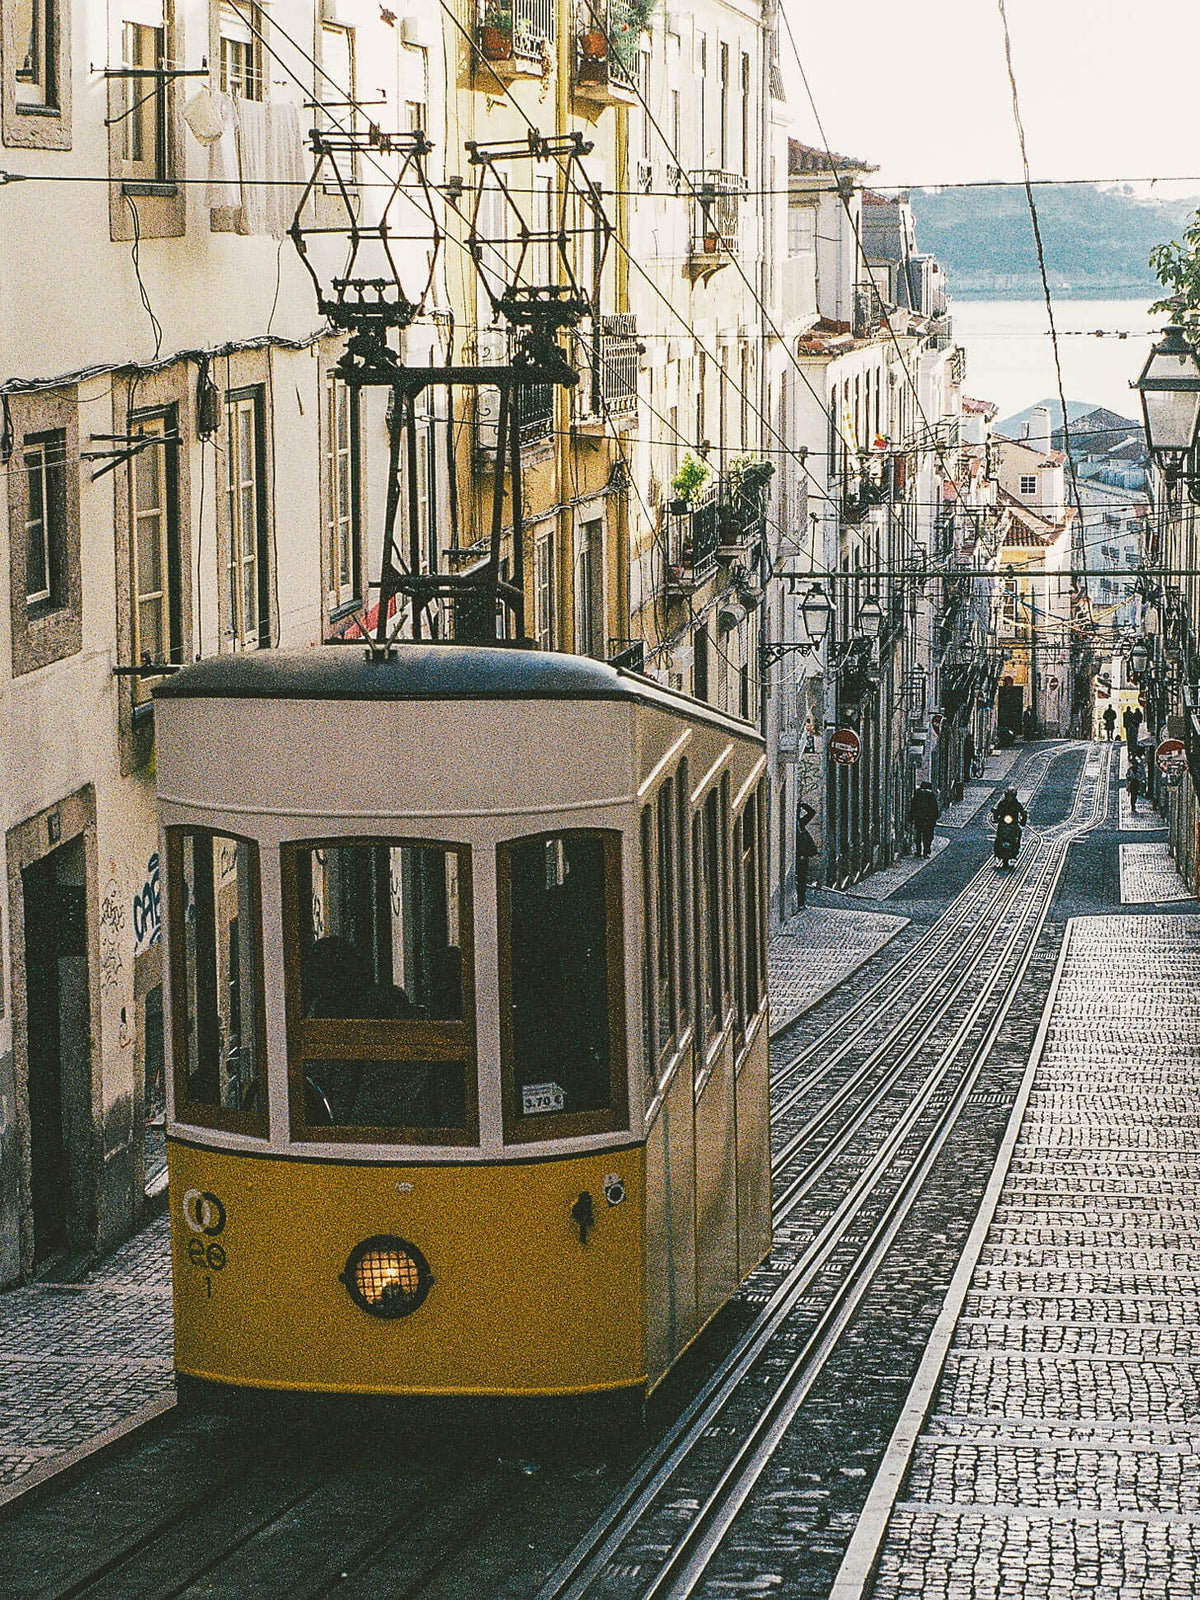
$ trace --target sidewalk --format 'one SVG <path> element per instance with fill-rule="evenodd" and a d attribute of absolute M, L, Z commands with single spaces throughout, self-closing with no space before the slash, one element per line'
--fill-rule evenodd
<path fill-rule="evenodd" d="M 1200 917 L 1135 915 L 1076 918 L 1069 924 L 1055 987 L 988 1194 L 836 1584 L 836 1600 L 872 1592 L 877 1600 L 1018 1597 L 1022 1600 L 1200 1595 L 1200 1176 L 1196 1150 L 1200 1121 Z M 871 1563 L 883 1541 L 871 1590 Z"/>
<path fill-rule="evenodd" d="M 771 1009 L 771 1032 L 774 1037 L 846 979 L 908 925 L 909 918 L 875 912 L 808 906 L 771 937 L 769 944 L 769 990 Z"/>
<path fill-rule="evenodd" d="M 169 1219 L 163 1215 L 97 1266 L 82 1282 L 60 1284 L 44 1281 L 0 1294 L 0 1493 L 45 1462 L 87 1443 L 150 1405 L 173 1395 L 171 1282 L 168 1249 Z"/>

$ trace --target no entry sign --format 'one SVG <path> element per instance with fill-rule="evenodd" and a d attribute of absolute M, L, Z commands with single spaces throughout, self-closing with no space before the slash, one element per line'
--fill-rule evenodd
<path fill-rule="evenodd" d="M 1157 747 L 1155 758 L 1158 769 L 1168 784 L 1174 785 L 1181 780 L 1187 768 L 1187 761 L 1185 747 L 1183 741 L 1176 739 L 1166 739 Z"/>
<path fill-rule="evenodd" d="M 851 729 L 843 728 L 837 730 L 830 739 L 829 752 L 833 762 L 842 765 L 852 765 L 858 762 L 860 754 L 860 737 Z"/>

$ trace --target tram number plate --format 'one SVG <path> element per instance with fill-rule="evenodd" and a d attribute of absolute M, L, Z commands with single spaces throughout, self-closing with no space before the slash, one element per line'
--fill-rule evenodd
<path fill-rule="evenodd" d="M 565 1108 L 565 1091 L 554 1082 L 522 1085 L 522 1115 L 526 1116 L 561 1111 Z"/>

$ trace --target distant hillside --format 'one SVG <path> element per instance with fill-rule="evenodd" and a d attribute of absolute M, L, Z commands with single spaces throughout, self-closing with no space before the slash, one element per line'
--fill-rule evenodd
<path fill-rule="evenodd" d="M 1147 263 L 1152 246 L 1177 237 L 1196 208 L 1197 200 L 1165 202 L 1139 200 L 1130 190 L 1102 190 L 1090 185 L 1050 185 L 1034 189 L 1051 288 L 1060 295 L 1149 297 L 1161 291 Z M 946 269 L 951 295 L 1030 297 L 1042 291 L 1025 191 L 1018 185 L 973 189 L 915 190 L 910 193 L 920 251 L 934 254 Z"/>

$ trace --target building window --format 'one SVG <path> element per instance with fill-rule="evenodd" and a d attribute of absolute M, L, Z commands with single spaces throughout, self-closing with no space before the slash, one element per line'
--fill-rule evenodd
<path fill-rule="evenodd" d="M 56 0 L 18 0 L 16 8 L 16 103 L 22 107 L 53 110 L 58 107 L 58 82 L 59 74 Z"/>
<path fill-rule="evenodd" d="M 719 115 L 720 119 L 719 132 L 719 166 L 723 171 L 728 165 L 728 137 L 730 73 L 729 45 L 722 42 L 719 47 L 719 74 L 720 104 Z"/>
<path fill-rule="evenodd" d="M 226 405 L 227 524 L 225 633 L 235 647 L 252 648 L 269 645 L 269 610 L 267 602 L 268 561 L 264 483 L 265 474 L 262 390 L 256 389 L 229 394 Z"/>
<path fill-rule="evenodd" d="M 164 182 L 170 179 L 169 138 L 166 79 L 152 75 L 163 71 L 166 54 L 166 30 L 164 26 L 125 21 L 122 31 L 124 68 L 139 75 L 124 80 L 125 104 L 121 111 L 122 145 L 122 178 L 127 181 Z"/>
<path fill-rule="evenodd" d="M 752 147 L 751 120 L 753 101 L 751 77 L 751 61 L 748 53 L 742 51 L 740 60 L 741 66 L 741 172 L 748 179 L 751 175 Z"/>
<path fill-rule="evenodd" d="M 536 541 L 534 553 L 534 586 L 536 639 L 540 649 L 549 651 L 555 648 L 554 545 L 552 534 L 548 533 Z"/>
<path fill-rule="evenodd" d="M 137 419 L 136 426 L 140 434 L 162 441 L 140 449 L 130 467 L 132 610 L 133 662 L 139 666 L 182 661 L 181 575 L 175 485 L 175 429 L 168 413 Z M 133 678 L 133 705 L 150 703 L 152 679 Z"/>
<path fill-rule="evenodd" d="M 580 525 L 575 572 L 576 648 L 577 654 L 595 656 L 601 653 L 602 634 L 600 601 L 603 572 L 603 523 L 598 520 L 591 520 Z"/>
<path fill-rule="evenodd" d="M 359 435 L 358 390 L 331 374 L 326 389 L 325 441 L 327 602 L 331 617 L 357 604 L 361 598 Z"/>
<path fill-rule="evenodd" d="M 1033 495 L 1037 493 L 1037 479 L 1036 474 L 1022 474 L 1020 477 L 1020 483 L 1019 492 L 1023 495 Z"/>
<path fill-rule="evenodd" d="M 265 99 L 262 67 L 262 49 L 263 15 L 260 7 L 246 0 L 236 9 L 223 1 L 219 14 L 220 82 L 224 93 L 250 100 Z"/>
<path fill-rule="evenodd" d="M 26 603 L 32 616 L 60 609 L 66 602 L 64 588 L 66 560 L 67 525 L 65 481 L 66 435 L 62 429 L 30 436 L 24 442 L 23 463 L 26 474 L 25 539 L 26 554 L 25 585 Z"/>

